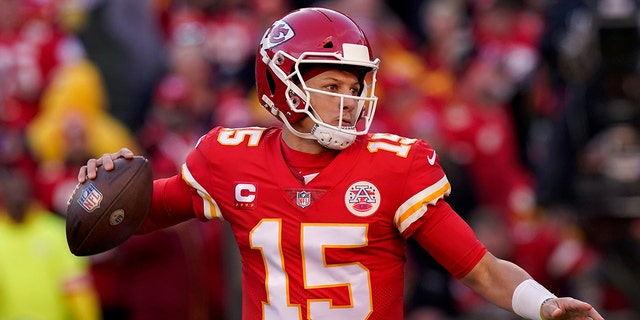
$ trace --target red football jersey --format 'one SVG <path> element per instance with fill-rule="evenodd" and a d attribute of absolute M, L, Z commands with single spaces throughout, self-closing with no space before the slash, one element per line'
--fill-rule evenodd
<path fill-rule="evenodd" d="M 201 138 L 182 167 L 182 179 L 194 190 L 192 199 L 196 217 L 205 220 L 219 218 L 229 222 L 238 244 L 242 259 L 243 319 L 281 320 L 286 319 L 403 319 L 405 240 L 417 231 L 421 242 L 450 272 L 459 277 L 467 273 L 487 250 L 473 236 L 470 230 L 443 200 L 450 193 L 450 185 L 436 158 L 435 151 L 424 141 L 387 134 L 371 134 L 359 137 L 352 146 L 344 150 L 312 180 L 305 185 L 292 174 L 283 157 L 280 128 L 260 128 L 256 127 L 233 129 L 217 127 Z M 454 236 L 460 232 L 474 241 L 459 241 Z"/>

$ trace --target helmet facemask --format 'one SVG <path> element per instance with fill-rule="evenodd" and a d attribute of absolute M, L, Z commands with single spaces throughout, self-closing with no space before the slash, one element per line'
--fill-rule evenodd
<path fill-rule="evenodd" d="M 370 128 L 376 110 L 377 98 L 374 93 L 379 60 L 369 61 L 368 56 L 368 47 L 352 44 L 343 44 L 344 57 L 337 53 L 305 52 L 297 59 L 282 51 L 277 52 L 273 59 L 267 65 L 286 86 L 286 101 L 291 111 L 295 113 L 303 114 L 310 118 L 315 124 L 310 132 L 302 132 L 294 128 L 286 115 L 279 111 L 278 115 L 290 131 L 298 137 L 315 140 L 326 148 L 341 150 L 351 145 L 357 136 L 367 134 Z M 304 78 L 302 70 L 311 65 L 319 65 L 340 70 L 355 70 L 361 85 L 360 94 L 356 96 L 329 92 L 308 87 Z M 339 121 L 337 125 L 330 124 L 324 121 L 313 108 L 310 98 L 312 92 L 339 98 Z M 343 125 L 343 110 L 346 99 L 356 100 L 356 118 L 353 124 Z M 293 62 L 292 71 L 288 74 L 280 68 L 284 60 L 289 60 Z"/>

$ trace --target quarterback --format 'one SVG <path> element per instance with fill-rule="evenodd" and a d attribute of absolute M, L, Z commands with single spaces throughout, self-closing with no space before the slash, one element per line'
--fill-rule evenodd
<path fill-rule="evenodd" d="M 568 297 L 556 297 L 515 264 L 495 257 L 477 239 L 471 229 L 446 202 L 451 186 L 439 163 L 438 154 L 427 142 L 386 133 L 369 133 L 376 108 L 375 84 L 379 65 L 361 28 L 345 15 L 324 8 L 305 8 L 290 13 L 272 24 L 261 39 L 256 58 L 256 83 L 260 104 L 283 123 L 282 127 L 214 128 L 201 138 L 187 157 L 179 175 L 154 181 L 152 205 L 146 221 L 136 233 L 143 234 L 194 218 L 204 221 L 220 219 L 230 224 L 241 254 L 242 265 L 243 319 L 281 320 L 286 319 L 403 319 L 403 284 L 406 240 L 412 237 L 455 277 L 492 303 L 528 319 L 603 319 L 590 304 Z M 111 171 L 114 158 L 134 156 L 130 150 L 123 149 L 87 162 L 79 171 L 79 182 L 95 178 L 98 165 Z"/>

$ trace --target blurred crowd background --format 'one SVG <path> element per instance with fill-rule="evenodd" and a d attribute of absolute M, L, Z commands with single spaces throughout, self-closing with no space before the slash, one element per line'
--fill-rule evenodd
<path fill-rule="evenodd" d="M 22 312 L 41 312 L 47 320 L 71 310 L 82 319 L 240 319 L 239 258 L 226 224 L 189 222 L 142 237 L 134 237 L 118 248 L 89 258 L 74 258 L 64 247 L 64 218 L 67 200 L 76 183 L 77 170 L 88 159 L 126 146 L 151 160 L 156 178 L 175 174 L 197 139 L 213 126 L 278 126 L 273 117 L 259 108 L 254 91 L 254 61 L 258 40 L 273 20 L 298 7 L 324 6 L 347 13 L 363 27 L 381 63 L 377 93 L 380 98 L 373 130 L 425 139 L 436 148 L 454 189 L 449 203 L 472 225 L 478 236 L 495 255 L 516 262 L 557 295 L 568 295 L 591 302 L 607 319 L 640 320 L 640 5 L 635 0 L 353 0 L 347 1 L 233 0 L 0 0 L 0 186 L 0 319 L 11 319 Z M 456 282 L 411 241 L 408 248 L 406 309 L 407 320 L 516 319 L 513 315 L 495 308 Z"/>

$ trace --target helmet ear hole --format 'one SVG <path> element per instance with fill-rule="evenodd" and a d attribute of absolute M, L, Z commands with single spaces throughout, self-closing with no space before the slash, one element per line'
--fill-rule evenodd
<path fill-rule="evenodd" d="M 291 102 L 292 100 L 292 104 L 294 107 L 298 107 L 300 104 L 300 98 L 296 96 L 294 96 L 293 98 L 292 96 Z"/>
<path fill-rule="evenodd" d="M 301 100 L 299 96 L 295 94 L 296 93 L 292 90 L 289 90 L 287 93 L 288 98 L 294 108 L 296 108 L 301 104 Z"/>

